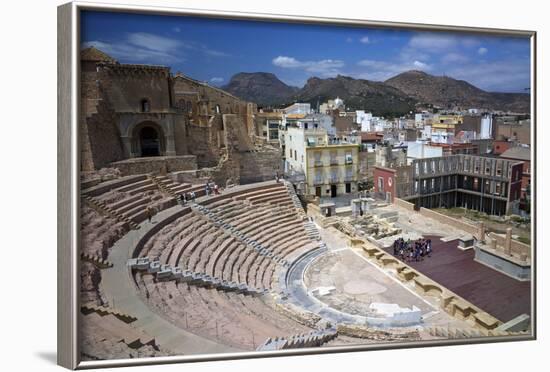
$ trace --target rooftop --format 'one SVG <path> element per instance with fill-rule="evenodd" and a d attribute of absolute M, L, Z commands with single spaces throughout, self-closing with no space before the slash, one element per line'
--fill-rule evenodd
<path fill-rule="evenodd" d="M 519 160 L 530 161 L 531 149 L 527 147 L 519 146 L 515 147 L 513 147 L 503 152 L 499 157 L 517 160 Z"/>

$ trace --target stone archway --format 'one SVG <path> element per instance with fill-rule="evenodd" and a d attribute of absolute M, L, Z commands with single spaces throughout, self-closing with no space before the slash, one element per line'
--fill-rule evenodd
<path fill-rule="evenodd" d="M 165 147 L 165 136 L 162 127 L 156 123 L 151 121 L 147 121 L 139 124 L 132 130 L 132 153 L 138 157 L 149 157 L 165 155 L 166 150 Z"/>

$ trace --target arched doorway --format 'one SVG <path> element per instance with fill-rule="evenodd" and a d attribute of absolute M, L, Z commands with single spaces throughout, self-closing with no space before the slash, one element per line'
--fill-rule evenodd
<path fill-rule="evenodd" d="M 163 156 L 165 153 L 165 136 L 162 127 L 153 121 L 145 121 L 134 127 L 131 131 L 131 142 L 132 144 L 131 157 L 146 157 Z"/>
<path fill-rule="evenodd" d="M 139 132 L 139 137 L 141 153 L 140 156 L 144 157 L 155 156 L 160 156 L 161 152 L 160 143 L 160 137 L 158 131 L 154 127 L 150 126 L 144 126 Z"/>

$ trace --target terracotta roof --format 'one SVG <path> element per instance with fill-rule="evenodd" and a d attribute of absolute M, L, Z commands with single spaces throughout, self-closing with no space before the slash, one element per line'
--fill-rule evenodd
<path fill-rule="evenodd" d="M 81 60 L 83 61 L 104 62 L 117 63 L 117 61 L 113 58 L 102 51 L 92 46 L 91 47 L 81 50 Z"/>
<path fill-rule="evenodd" d="M 372 132 L 361 132 L 360 134 L 362 142 L 363 141 L 378 140 L 382 140 L 384 136 L 382 133 Z"/>
<path fill-rule="evenodd" d="M 518 147 L 513 147 L 503 152 L 500 156 L 504 158 L 507 158 L 517 160 L 522 160 L 529 161 L 531 153 L 530 148 L 521 146 L 516 146 Z"/>

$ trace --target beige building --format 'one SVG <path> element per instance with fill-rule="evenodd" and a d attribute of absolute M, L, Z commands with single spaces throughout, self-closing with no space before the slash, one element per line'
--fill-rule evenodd
<path fill-rule="evenodd" d="M 285 169 L 288 173 L 303 174 L 305 178 L 302 191 L 306 194 L 322 197 L 333 197 L 357 191 L 357 186 L 359 167 L 359 141 L 354 136 L 345 140 L 329 138 L 325 129 L 305 129 L 298 127 L 289 127 L 287 133 L 285 152 Z"/>
<path fill-rule="evenodd" d="M 279 130 L 283 124 L 285 117 L 284 113 L 280 112 L 258 112 L 255 116 L 255 136 L 267 142 L 274 144 L 279 143 Z"/>

